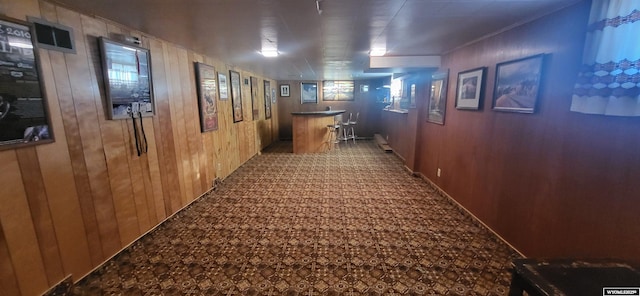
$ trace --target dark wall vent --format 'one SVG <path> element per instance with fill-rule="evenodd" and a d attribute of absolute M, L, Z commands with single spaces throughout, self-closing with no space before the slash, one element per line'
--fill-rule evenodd
<path fill-rule="evenodd" d="M 74 41 L 73 29 L 70 27 L 53 23 L 34 17 L 28 17 L 28 20 L 34 24 L 38 47 L 46 49 L 61 51 L 67 53 L 76 53 Z"/>

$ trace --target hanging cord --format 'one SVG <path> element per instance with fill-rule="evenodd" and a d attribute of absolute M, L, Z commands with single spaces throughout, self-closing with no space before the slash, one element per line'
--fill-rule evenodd
<path fill-rule="evenodd" d="M 143 144 L 144 153 L 147 153 L 148 151 L 148 145 L 146 135 L 143 124 L 142 113 L 140 112 L 138 112 L 140 121 L 140 125 L 143 141 L 144 139 L 144 146 Z"/>
<path fill-rule="evenodd" d="M 138 156 L 142 155 L 141 154 L 141 150 L 139 146 L 139 139 L 138 132 L 136 124 L 135 117 L 133 112 L 131 112 L 131 116 L 133 125 L 134 134 L 136 146 Z"/>

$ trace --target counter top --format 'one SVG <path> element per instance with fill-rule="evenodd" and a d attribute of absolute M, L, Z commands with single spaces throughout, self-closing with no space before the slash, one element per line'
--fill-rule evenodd
<path fill-rule="evenodd" d="M 346 112 L 346 110 L 330 110 L 328 111 L 315 111 L 295 112 L 291 112 L 292 115 L 315 116 L 313 115 L 320 116 L 334 116 Z"/>
<path fill-rule="evenodd" d="M 383 109 L 383 111 L 395 113 L 403 114 L 407 114 L 410 112 L 406 109 Z"/>

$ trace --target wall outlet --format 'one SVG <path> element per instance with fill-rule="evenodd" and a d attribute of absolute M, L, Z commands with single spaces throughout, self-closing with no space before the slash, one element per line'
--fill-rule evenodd
<path fill-rule="evenodd" d="M 439 167 L 437 170 L 437 177 L 440 177 L 441 175 L 441 170 Z"/>
<path fill-rule="evenodd" d="M 389 138 L 388 134 L 387 133 L 386 138 L 387 142 Z"/>

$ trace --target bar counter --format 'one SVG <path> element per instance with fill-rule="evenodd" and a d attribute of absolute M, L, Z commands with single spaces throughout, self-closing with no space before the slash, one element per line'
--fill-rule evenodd
<path fill-rule="evenodd" d="M 291 112 L 293 119 L 292 125 L 293 133 L 293 153 L 299 154 L 302 153 L 316 153 L 323 152 L 329 149 L 330 145 L 327 141 L 329 138 L 329 129 L 326 127 L 334 124 L 334 116 L 344 113 L 346 110 L 330 110 L 326 111 L 317 111 L 295 112 Z"/>

